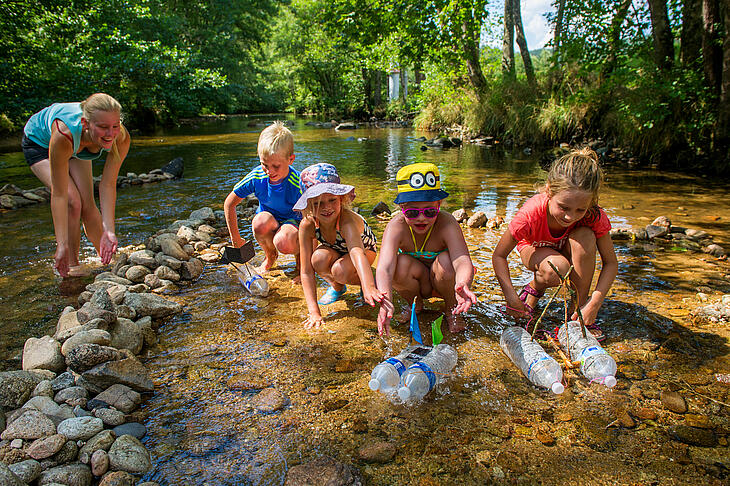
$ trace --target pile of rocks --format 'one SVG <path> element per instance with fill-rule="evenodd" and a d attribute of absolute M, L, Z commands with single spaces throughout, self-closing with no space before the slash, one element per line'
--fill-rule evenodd
<path fill-rule="evenodd" d="M 0 209 L 12 210 L 36 204 L 49 202 L 51 197 L 50 190 L 44 186 L 28 190 L 24 190 L 13 184 L 5 184 L 0 190 Z M 148 183 L 165 181 L 182 177 L 183 171 L 183 158 L 176 158 L 161 168 L 152 170 L 148 173 L 137 174 L 130 172 L 123 176 L 120 175 L 117 179 L 117 187 L 126 187 L 132 185 L 139 185 Z M 101 177 L 94 177 L 94 183 L 97 190 L 101 181 Z"/>
<path fill-rule="evenodd" d="M 0 484 L 18 485 L 55 483 L 81 485 L 99 484 L 103 485 L 136 484 L 135 475 L 142 475 L 152 467 L 150 454 L 139 440 L 146 434 L 143 414 L 137 409 L 143 399 L 141 394 L 154 391 L 146 366 L 136 356 L 156 342 L 156 331 L 160 320 L 182 311 L 181 305 L 158 294 L 184 282 L 198 279 L 204 268 L 203 259 L 213 261 L 219 258 L 218 251 L 209 244 L 214 236 L 227 234 L 222 211 L 215 212 L 210 208 L 201 208 L 149 238 L 145 244 L 124 249 L 110 271 L 98 274 L 79 296 L 80 308 L 66 307 L 59 318 L 54 335 L 27 339 L 22 356 L 22 371 L 0 372 Z M 257 201 L 250 199 L 243 205 L 242 214 L 250 216 Z"/>

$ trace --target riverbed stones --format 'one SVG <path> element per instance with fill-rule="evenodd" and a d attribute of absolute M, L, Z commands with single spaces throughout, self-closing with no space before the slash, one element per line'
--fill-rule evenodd
<path fill-rule="evenodd" d="M 260 391 L 253 400 L 253 405 L 256 410 L 260 412 L 268 413 L 277 411 L 283 408 L 288 402 L 287 398 L 278 390 L 274 388 L 266 388 Z"/>
<path fill-rule="evenodd" d="M 47 396 L 52 398 L 54 395 L 52 384 L 50 380 L 42 380 L 34 389 L 31 395 L 32 397 L 39 396 Z"/>
<path fill-rule="evenodd" d="M 202 273 L 204 269 L 204 263 L 199 259 L 194 257 L 189 259 L 189 261 L 182 262 L 180 270 L 180 274 L 183 279 L 188 280 L 194 280 L 198 278 Z"/>
<path fill-rule="evenodd" d="M 90 461 L 90 465 L 93 476 L 99 477 L 103 476 L 109 469 L 109 460 L 108 455 L 106 451 L 102 449 L 95 451 L 92 455 Z"/>
<path fill-rule="evenodd" d="M 58 418 L 61 420 L 72 417 L 74 416 L 71 410 L 66 408 L 61 408 L 59 404 L 54 401 L 51 397 L 43 396 L 39 396 L 37 397 L 33 397 L 24 404 L 23 408 L 35 409 L 43 413 L 53 420 L 53 418 Z"/>
<path fill-rule="evenodd" d="M 65 420 L 58 425 L 58 433 L 62 434 L 70 440 L 87 440 L 94 436 L 104 429 L 103 421 L 99 418 L 95 417 L 76 417 Z"/>
<path fill-rule="evenodd" d="M 358 451 L 358 458 L 362 461 L 369 463 L 378 463 L 383 464 L 391 461 L 394 457 L 396 453 L 396 448 L 391 442 L 375 442 L 377 443 L 368 444 L 362 447 Z"/>
<path fill-rule="evenodd" d="M 26 440 L 31 439 L 36 439 L 49 436 L 56 434 L 56 426 L 46 415 L 37 410 L 29 409 L 19 417 L 10 423 L 0 436 L 4 440 L 22 439 Z"/>
<path fill-rule="evenodd" d="M 185 252 L 180 244 L 176 241 L 169 237 L 167 238 L 158 239 L 162 252 L 167 255 L 181 261 L 186 261 L 189 259 L 189 255 Z"/>
<path fill-rule="evenodd" d="M 145 293 L 129 293 L 125 295 L 124 304 L 135 310 L 136 314 L 141 317 L 150 316 L 153 318 L 162 318 L 182 311 L 182 305 L 157 295 Z"/>
<path fill-rule="evenodd" d="M 54 339 L 47 335 L 40 338 L 30 338 L 26 340 L 23 351 L 22 360 L 22 370 L 45 369 L 55 372 L 63 371 L 65 364 L 63 356 L 61 353 L 61 344 Z"/>
<path fill-rule="evenodd" d="M 145 276 L 144 283 L 146 285 L 151 289 L 155 289 L 161 287 L 162 285 L 161 279 L 155 274 L 150 274 Z"/>
<path fill-rule="evenodd" d="M 103 346 L 93 343 L 85 343 L 77 346 L 68 354 L 66 361 L 70 369 L 78 373 L 82 373 L 96 366 L 109 361 L 122 360 L 125 355 L 115 348 L 107 346 Z"/>
<path fill-rule="evenodd" d="M 99 486 L 134 486 L 136 481 L 135 476 L 126 472 L 122 471 L 111 471 L 104 475 L 99 483 Z"/>
<path fill-rule="evenodd" d="M 150 269 L 145 266 L 141 265 L 132 265 L 126 272 L 125 277 L 131 281 L 135 283 L 139 283 L 143 282 L 146 276 L 152 273 Z"/>
<path fill-rule="evenodd" d="M 718 258 L 726 257 L 726 252 L 724 248 L 717 244 L 713 243 L 703 248 L 702 251 Z"/>
<path fill-rule="evenodd" d="M 81 330 L 65 340 L 61 348 L 61 353 L 68 358 L 77 347 L 84 345 L 92 344 L 104 347 L 109 345 L 111 343 L 112 337 L 108 331 L 101 329 L 88 329 L 86 330 Z M 99 319 L 100 321 L 105 322 L 104 320 Z M 77 369 L 72 367 L 75 371 Z"/>
<path fill-rule="evenodd" d="M 43 376 L 33 371 L 9 371 L 7 372 L 0 372 L 0 408 L 9 409 L 15 409 L 20 407 L 26 402 L 37 385 L 43 380 Z"/>
<path fill-rule="evenodd" d="M 146 367 L 134 357 L 130 357 L 121 360 L 105 362 L 86 371 L 82 375 L 85 380 L 98 387 L 104 388 L 118 383 L 126 385 L 139 392 L 149 392 L 153 391 L 153 384 L 150 378 Z"/>
<path fill-rule="evenodd" d="M 684 425 L 674 425 L 668 429 L 670 436 L 675 439 L 690 445 L 705 447 L 714 447 L 717 443 L 717 438 L 713 431 L 709 430 L 692 427 Z"/>
<path fill-rule="evenodd" d="M 95 319 L 102 319 L 109 324 L 114 322 L 117 316 L 112 310 L 108 310 L 93 304 L 91 300 L 82 306 L 77 312 L 77 317 L 79 324 L 85 324 Z"/>
<path fill-rule="evenodd" d="M 77 317 L 77 313 L 72 307 L 68 307 L 65 309 L 72 309 L 69 311 L 64 310 L 64 311 L 59 318 L 56 328 L 56 332 L 57 334 L 67 329 L 77 327 L 81 325 Z"/>
<path fill-rule="evenodd" d="M 488 219 L 486 215 L 483 211 L 476 211 L 472 216 L 468 218 L 466 225 L 471 228 L 478 228 L 486 226 Z"/>
<path fill-rule="evenodd" d="M 67 403 L 72 402 L 76 403 L 82 399 L 84 400 L 88 399 L 88 391 L 84 388 L 80 386 L 73 386 L 59 391 L 54 397 L 54 401 L 57 403 Z"/>
<path fill-rule="evenodd" d="M 358 486 L 363 484 L 361 476 L 358 470 L 352 466 L 339 462 L 333 458 L 328 456 L 322 456 L 309 462 L 292 467 L 287 471 L 285 486 L 331 485 L 346 486 Z"/>
<path fill-rule="evenodd" d="M 89 463 L 92 456 L 95 451 L 100 450 L 108 451 L 116 439 L 115 435 L 111 430 L 105 429 L 90 439 L 83 445 L 79 451 L 79 460 L 84 463 Z"/>
<path fill-rule="evenodd" d="M 39 486 L 48 485 L 55 483 L 71 486 L 90 486 L 92 482 L 93 478 L 90 468 L 84 464 L 78 463 L 75 463 L 54 467 L 42 472 L 38 480 Z"/>
<path fill-rule="evenodd" d="M 52 389 L 54 393 L 58 392 L 63 389 L 73 386 L 75 382 L 75 377 L 73 373 L 69 371 L 64 372 L 58 375 L 58 376 L 51 380 Z"/>
<path fill-rule="evenodd" d="M 32 458 L 36 460 L 41 460 L 52 456 L 61 450 L 67 439 L 63 434 L 55 434 L 48 437 L 40 438 L 34 441 L 26 451 L 27 454 Z"/>
<path fill-rule="evenodd" d="M 169 280 L 174 282 L 178 282 L 181 278 L 180 274 L 171 268 L 163 265 L 157 268 L 154 273 L 160 280 Z"/>
<path fill-rule="evenodd" d="M 144 474 L 152 467 L 150 455 L 141 442 L 136 438 L 130 435 L 122 435 L 114 442 L 108 452 L 110 467 L 113 470 L 124 471 L 133 474 Z"/>
<path fill-rule="evenodd" d="M 15 464 L 11 464 L 7 466 L 23 483 L 30 483 L 39 477 L 42 471 L 41 464 L 37 461 L 33 459 L 28 459 Z M 0 472 L 0 484 L 9 484 L 3 481 L 2 475 Z"/>
<path fill-rule="evenodd" d="M 110 427 L 115 427 L 121 425 L 125 422 L 125 414 L 121 411 L 110 408 L 98 408 L 94 410 L 93 415 L 98 418 L 102 420 L 105 426 Z"/>
<path fill-rule="evenodd" d="M 141 402 L 141 395 L 127 386 L 120 384 L 114 384 L 99 394 L 93 399 L 88 402 L 89 408 L 107 406 L 111 406 L 127 414 L 132 412 Z"/>
<path fill-rule="evenodd" d="M 26 486 L 25 484 L 7 465 L 0 461 L 0 483 L 4 486 Z M 0 196 L 1 198 L 5 196 Z"/>
<path fill-rule="evenodd" d="M 452 215 L 456 220 L 458 223 L 462 223 L 466 222 L 469 218 L 469 216 L 465 208 L 460 208 L 453 212 Z"/>
<path fill-rule="evenodd" d="M 184 238 L 188 242 L 192 242 L 198 239 L 193 228 L 183 225 L 177 231 L 176 235 L 180 238 Z"/>
<path fill-rule="evenodd" d="M 247 372 L 235 375 L 228 379 L 226 383 L 227 387 L 232 390 L 251 391 L 249 390 L 263 389 L 268 387 L 270 384 L 259 375 L 251 372 Z"/>
<path fill-rule="evenodd" d="M 136 422 L 128 422 L 114 427 L 113 431 L 116 436 L 130 435 L 138 439 L 142 439 L 146 435 L 147 431 L 146 426 L 140 423 Z"/>
<path fill-rule="evenodd" d="M 105 272 L 98 274 L 95 278 L 95 282 L 111 282 L 118 285 L 124 286 L 128 286 L 132 284 L 132 282 L 125 278 L 117 276 L 114 272 Z"/>
<path fill-rule="evenodd" d="M 212 208 L 208 207 L 202 207 L 202 208 L 195 210 L 191 212 L 188 218 L 190 220 L 200 220 L 212 223 L 216 221 L 216 217 Z M 198 225 L 194 227 L 201 226 Z"/>
<path fill-rule="evenodd" d="M 122 318 L 118 318 L 116 322 L 110 329 L 111 341 L 110 343 L 112 347 L 119 349 L 128 349 L 134 354 L 139 354 L 143 345 L 143 339 L 142 332 L 134 322 L 128 319 Z"/>
<path fill-rule="evenodd" d="M 153 269 L 158 265 L 155 259 L 155 254 L 153 251 L 145 249 L 146 250 L 140 250 L 133 252 L 129 255 L 129 261 L 134 265 L 141 265 Z"/>
<path fill-rule="evenodd" d="M 183 261 L 165 254 L 161 252 L 156 254 L 155 259 L 159 266 L 163 265 L 178 271 Z"/>
<path fill-rule="evenodd" d="M 660 398 L 663 405 L 666 409 L 676 413 L 683 414 L 687 412 L 687 405 L 685 399 L 678 393 L 673 391 L 665 390 L 660 393 Z"/>

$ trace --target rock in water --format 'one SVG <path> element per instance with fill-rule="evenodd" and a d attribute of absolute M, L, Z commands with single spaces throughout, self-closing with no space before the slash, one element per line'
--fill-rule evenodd
<path fill-rule="evenodd" d="M 184 162 L 182 157 L 177 157 L 169 162 L 160 169 L 164 173 L 171 174 L 175 178 L 180 178 L 183 176 L 184 166 Z"/>
<path fill-rule="evenodd" d="M 341 463 L 332 458 L 327 456 L 323 456 L 307 463 L 295 466 L 289 469 L 286 477 L 285 486 L 329 485 L 348 486 L 357 486 L 362 484 L 362 479 L 357 469 L 352 466 Z"/>

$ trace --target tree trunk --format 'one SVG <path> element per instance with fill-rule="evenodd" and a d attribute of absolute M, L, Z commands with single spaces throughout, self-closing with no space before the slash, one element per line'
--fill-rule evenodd
<path fill-rule="evenodd" d="M 654 53 L 655 61 L 660 71 L 665 72 L 671 69 L 674 59 L 674 41 L 669 22 L 666 0 L 649 0 L 648 2 L 650 11 L 654 46 Z"/>
<path fill-rule="evenodd" d="M 553 58 L 554 62 L 554 66 L 560 63 L 560 56 L 562 36 L 563 24 L 564 13 L 565 7 L 565 0 L 558 0 L 557 11 L 555 26 L 553 46 L 554 50 Z"/>
<path fill-rule="evenodd" d="M 517 43 L 520 49 L 521 56 L 523 60 L 526 75 L 528 82 L 531 86 L 535 87 L 537 84 L 531 59 L 524 33 L 521 17 L 520 0 L 512 0 L 512 7 L 513 19 L 516 35 Z"/>
<path fill-rule="evenodd" d="M 377 70 L 375 73 L 375 83 L 374 96 L 373 101 L 374 107 L 379 107 L 382 102 L 382 79 L 383 71 Z"/>
<path fill-rule="evenodd" d="M 727 164 L 730 157 L 727 150 L 730 145 L 730 4 L 727 0 L 722 3 L 721 12 L 724 22 L 724 31 L 725 33 L 722 45 L 722 77 L 720 95 L 720 101 L 718 109 L 718 124 L 716 132 L 716 146 L 719 151 L 718 155 L 722 157 L 724 163 Z"/>
<path fill-rule="evenodd" d="M 704 71 L 707 84 L 712 88 L 715 93 L 719 93 L 721 80 L 722 66 L 722 57 L 723 53 L 718 34 L 718 30 L 720 26 L 720 16 L 718 0 L 702 0 L 703 29 L 702 30 L 702 47 Z"/>
<path fill-rule="evenodd" d="M 608 54 L 601 73 L 601 79 L 603 80 L 612 73 L 615 68 L 618 47 L 621 35 L 621 27 L 625 20 L 633 0 L 624 0 L 620 5 L 612 20 L 609 33 L 608 48 Z"/>
<path fill-rule="evenodd" d="M 512 18 L 512 0 L 504 0 L 505 5 L 504 16 L 504 30 L 502 56 L 502 71 L 504 76 L 513 79 L 515 78 L 514 40 L 514 24 Z"/>
<path fill-rule="evenodd" d="M 682 24 L 680 38 L 680 60 L 683 66 L 688 66 L 694 63 L 700 56 L 702 41 L 702 11 L 701 0 L 684 0 L 682 11 Z"/>
<path fill-rule="evenodd" d="M 471 84 L 480 98 L 485 89 L 486 81 L 481 66 L 479 58 L 479 34 L 481 30 L 481 26 L 473 26 L 474 21 L 473 17 L 469 16 L 462 21 L 462 47 L 466 63 L 468 76 Z"/>
<path fill-rule="evenodd" d="M 405 104 L 407 100 L 407 75 L 405 66 L 399 65 L 400 72 L 399 73 L 399 82 L 400 86 L 399 93 L 399 99 Z"/>

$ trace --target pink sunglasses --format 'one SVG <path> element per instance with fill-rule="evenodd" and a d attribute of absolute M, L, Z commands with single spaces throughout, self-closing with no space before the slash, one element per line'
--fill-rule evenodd
<path fill-rule="evenodd" d="M 429 207 L 425 208 L 413 208 L 403 209 L 402 212 L 406 218 L 411 219 L 415 219 L 419 217 L 419 215 L 423 214 L 423 216 L 429 219 L 435 218 L 439 214 L 440 208 L 438 207 Z"/>

